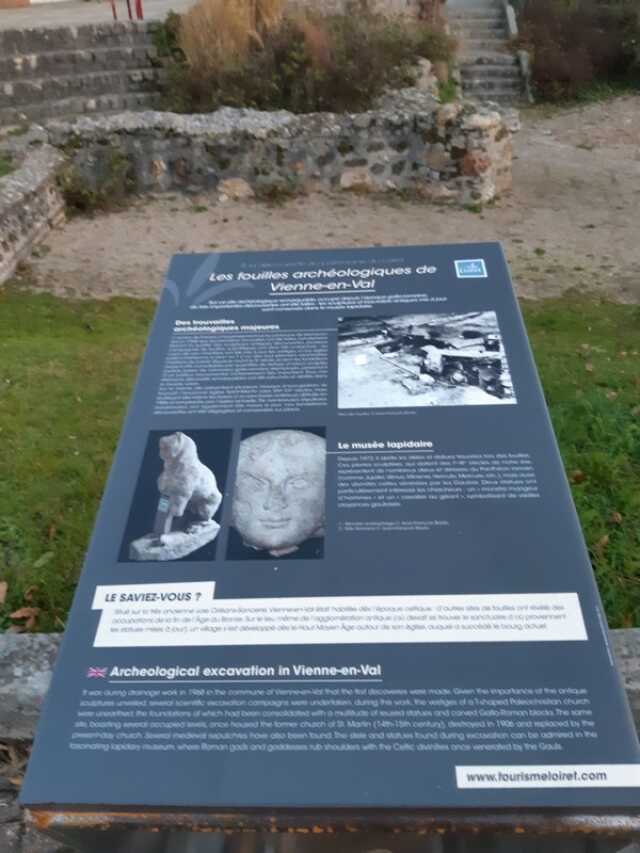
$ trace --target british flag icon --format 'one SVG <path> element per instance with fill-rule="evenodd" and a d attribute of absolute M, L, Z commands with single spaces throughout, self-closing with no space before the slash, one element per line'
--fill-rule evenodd
<path fill-rule="evenodd" d="M 87 678 L 107 678 L 108 669 L 107 667 L 89 667 L 87 671 Z"/>

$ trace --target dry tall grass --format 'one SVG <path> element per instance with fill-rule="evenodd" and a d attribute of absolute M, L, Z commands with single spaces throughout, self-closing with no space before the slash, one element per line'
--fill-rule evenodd
<path fill-rule="evenodd" d="M 314 20 L 309 16 L 301 13 L 296 16 L 295 21 L 303 38 L 307 54 L 313 67 L 326 70 L 333 66 L 333 55 L 331 37 L 321 20 Z"/>
<path fill-rule="evenodd" d="M 246 57 L 252 42 L 261 42 L 262 34 L 277 26 L 281 19 L 285 0 L 199 0 L 192 8 L 182 16 L 178 38 L 180 48 L 184 53 L 188 65 L 201 77 L 207 77 L 223 70 L 239 66 Z"/>

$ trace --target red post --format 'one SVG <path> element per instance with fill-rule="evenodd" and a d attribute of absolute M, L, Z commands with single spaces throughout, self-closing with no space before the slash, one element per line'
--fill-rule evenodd
<path fill-rule="evenodd" d="M 135 0 L 135 5 L 136 15 L 138 20 L 143 20 L 144 17 L 143 12 L 143 0 Z"/>
<path fill-rule="evenodd" d="M 115 0 L 109 0 L 111 8 L 114 21 L 117 21 L 117 12 L 115 2 Z"/>

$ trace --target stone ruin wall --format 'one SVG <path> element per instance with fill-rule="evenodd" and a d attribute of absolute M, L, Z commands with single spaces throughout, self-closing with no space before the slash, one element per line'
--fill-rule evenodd
<path fill-rule="evenodd" d="M 16 169 L 0 180 L 0 284 L 13 274 L 19 262 L 29 256 L 32 249 L 46 238 L 51 228 L 63 224 L 65 217 L 63 199 L 56 182 L 56 170 L 64 159 L 60 153 L 38 139 L 36 146 L 30 148 L 27 141 L 21 151 L 17 146 L 9 152 L 14 159 Z M 3 146 L 5 152 L 8 146 Z"/>
<path fill-rule="evenodd" d="M 439 104 L 430 96 L 415 89 L 389 95 L 391 102 L 376 110 L 360 114 L 324 114 L 294 115 L 283 111 L 270 113 L 224 108 L 210 115 L 183 116 L 166 113 L 129 113 L 94 119 L 82 119 L 72 124 L 52 123 L 48 126 L 49 142 L 66 152 L 79 178 L 96 190 L 109 181 L 110 163 L 127 161 L 128 178 L 137 192 L 175 191 L 208 192 L 245 196 L 313 190 L 412 191 L 429 200 L 463 204 L 488 202 L 511 187 L 511 144 L 513 120 L 496 111 L 468 103 Z"/>
<path fill-rule="evenodd" d="M 1 145 L 4 152 L 10 146 L 16 169 L 0 181 L 0 283 L 11 276 L 20 260 L 48 235 L 49 229 L 64 221 L 64 203 L 56 177 L 61 169 L 72 172 L 77 185 L 99 191 L 114 181 L 114 165 L 130 190 L 139 193 L 170 191 L 217 194 L 220 200 L 313 191 L 410 192 L 429 201 L 462 204 L 484 204 L 511 188 L 512 132 L 518 128 L 516 117 L 465 101 L 442 105 L 420 89 L 390 93 L 377 110 L 359 114 L 316 114 L 304 115 L 225 108 L 211 114 L 185 116 L 160 112 L 125 113 L 97 118 L 83 118 L 70 123 L 54 122 Z"/>

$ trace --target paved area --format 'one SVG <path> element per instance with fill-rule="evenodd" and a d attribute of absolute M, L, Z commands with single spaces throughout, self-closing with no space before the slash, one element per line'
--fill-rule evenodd
<path fill-rule="evenodd" d="M 0 30 L 42 27 L 78 26 L 85 24 L 93 24 L 112 21 L 112 14 L 109 0 L 72 0 L 72 2 L 56 2 L 16 9 L 0 10 Z M 143 0 L 145 20 L 159 20 L 164 18 L 169 11 L 181 12 L 192 6 L 193 0 Z M 116 0 L 119 21 L 128 20 L 126 0 Z M 133 0 L 131 0 L 132 14 L 134 6 Z"/>

